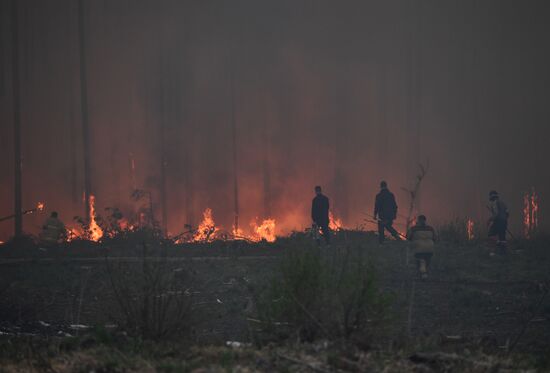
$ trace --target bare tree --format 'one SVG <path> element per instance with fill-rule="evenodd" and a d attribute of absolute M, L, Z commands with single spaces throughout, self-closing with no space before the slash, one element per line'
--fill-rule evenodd
<path fill-rule="evenodd" d="M 239 192 L 238 179 L 237 146 L 237 127 L 236 118 L 234 77 L 234 73 L 232 71 L 230 79 L 231 109 L 231 118 L 232 140 L 233 164 L 234 198 L 234 229 L 236 232 L 239 228 Z"/>
<path fill-rule="evenodd" d="M 409 208 L 407 216 L 406 226 L 406 230 L 408 231 L 412 222 L 414 218 L 414 213 L 416 206 L 419 193 L 422 182 L 426 175 L 429 168 L 429 161 L 427 161 L 425 165 L 423 164 L 418 165 L 419 168 L 418 173 L 415 178 L 415 182 L 414 187 L 410 189 L 404 187 L 401 189 L 408 193 L 410 199 L 409 202 Z"/>
<path fill-rule="evenodd" d="M 272 214 L 271 205 L 271 176 L 269 152 L 270 152 L 270 140 L 269 125 L 267 117 L 267 104 L 265 104 L 266 98 L 264 98 L 264 112 L 262 128 L 263 155 L 262 164 L 263 175 L 264 209 L 264 218 L 270 218 Z"/>
<path fill-rule="evenodd" d="M 85 27 L 84 23 L 85 19 L 84 4 L 84 0 L 79 0 L 78 5 L 78 22 L 79 44 L 80 72 L 81 104 L 81 113 L 84 160 L 84 185 L 85 213 L 86 219 L 89 219 L 90 213 L 90 197 L 92 193 L 91 168 L 90 163 L 90 147 L 88 103 L 87 92 L 86 55 L 86 48 Z"/>
<path fill-rule="evenodd" d="M 17 0 L 12 0 L 12 79 L 14 119 L 13 125 L 14 131 L 14 202 L 15 224 L 14 228 L 15 237 L 20 237 L 22 234 L 22 173 L 21 164 L 22 160 L 21 153 L 21 122 L 19 64 L 18 8 L 17 4 Z"/>

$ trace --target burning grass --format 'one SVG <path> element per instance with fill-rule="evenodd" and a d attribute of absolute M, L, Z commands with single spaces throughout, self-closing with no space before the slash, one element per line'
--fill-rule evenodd
<path fill-rule="evenodd" d="M 479 244 L 487 232 L 483 232 L 480 225 L 470 218 L 463 218 L 465 219 L 456 218 L 455 220 L 442 224 L 437 227 L 437 230 L 440 241 L 447 243 L 466 245 L 472 245 Z"/>
<path fill-rule="evenodd" d="M 524 237 L 528 239 L 533 237 L 537 232 L 538 228 L 539 206 L 540 203 L 538 194 L 533 187 L 529 192 L 524 195 L 523 204 L 523 224 L 524 232 L 523 230 Z"/>

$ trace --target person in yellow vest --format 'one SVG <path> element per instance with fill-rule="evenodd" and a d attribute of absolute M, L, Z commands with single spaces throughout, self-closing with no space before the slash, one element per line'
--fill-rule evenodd
<path fill-rule="evenodd" d="M 40 236 L 41 243 L 48 245 L 56 245 L 65 237 L 66 233 L 66 229 L 63 223 L 59 218 L 57 212 L 52 212 L 49 218 L 44 222 Z"/>
<path fill-rule="evenodd" d="M 418 216 L 416 225 L 411 228 L 407 234 L 407 238 L 411 243 L 412 248 L 417 264 L 417 269 L 420 276 L 424 279 L 428 277 L 428 273 L 431 260 L 434 253 L 434 249 L 436 238 L 435 230 L 431 226 L 427 225 L 427 218 L 423 215 Z"/>

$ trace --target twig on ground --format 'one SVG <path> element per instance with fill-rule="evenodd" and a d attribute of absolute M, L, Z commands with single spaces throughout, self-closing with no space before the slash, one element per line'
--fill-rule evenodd
<path fill-rule="evenodd" d="M 533 311 L 531 315 L 523 325 L 522 328 L 519 333 L 511 344 L 508 350 L 508 354 L 512 354 L 511 353 L 525 333 L 530 323 L 537 317 L 539 309 L 540 309 L 544 301 L 544 300 L 548 294 L 549 290 L 547 287 L 544 292 L 536 304 Z"/>
<path fill-rule="evenodd" d="M 290 361 L 290 362 L 304 366 L 314 371 L 319 372 L 328 373 L 329 371 L 322 368 L 318 367 L 315 366 L 310 363 L 294 358 L 278 353 L 277 352 L 277 356 L 282 359 Z"/>
<path fill-rule="evenodd" d="M 294 302 L 298 305 L 307 316 L 318 325 L 321 330 L 327 337 L 332 338 L 332 336 L 324 326 L 310 313 L 294 295 L 295 294 L 291 294 L 292 297 Z"/>
<path fill-rule="evenodd" d="M 409 340 L 411 338 L 412 326 L 412 314 L 414 305 L 415 289 L 416 281 L 412 281 L 411 291 L 409 301 L 409 305 L 407 323 L 407 330 Z"/>

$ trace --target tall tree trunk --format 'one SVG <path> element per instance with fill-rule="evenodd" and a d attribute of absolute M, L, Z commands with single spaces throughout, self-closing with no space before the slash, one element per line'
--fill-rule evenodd
<path fill-rule="evenodd" d="M 71 101 L 70 118 L 69 128 L 70 144 L 70 155 L 71 169 L 70 174 L 71 194 L 72 200 L 75 205 L 79 203 L 79 197 L 77 174 L 78 176 L 77 151 L 77 144 L 75 122 L 74 102 Z"/>
<path fill-rule="evenodd" d="M 6 89 L 5 85 L 7 84 L 5 80 L 5 62 L 4 57 L 6 54 L 4 42 L 4 35 L 3 33 L 4 29 L 0 26 L 0 97 L 4 96 Z M 4 13 L 3 4 L 0 4 L 0 24 L 4 25 Z"/>
<path fill-rule="evenodd" d="M 79 39 L 80 74 L 81 100 L 81 115 L 83 144 L 84 170 L 84 193 L 85 215 L 86 219 L 89 219 L 90 215 L 90 197 L 92 193 L 92 185 L 90 159 L 90 140 L 89 121 L 88 106 L 87 87 L 86 64 L 86 48 L 85 27 L 84 23 L 85 19 L 84 4 L 84 0 L 79 0 L 78 5 L 78 17 Z"/>
<path fill-rule="evenodd" d="M 165 140 L 166 125 L 165 110 L 165 82 L 163 74 L 164 73 L 163 64 L 161 61 L 160 82 L 160 119 L 160 131 L 159 135 L 160 139 L 160 196 L 161 205 L 162 226 L 164 234 L 167 235 L 168 224 L 167 201 L 166 172 L 166 161 L 167 163 Z"/>
<path fill-rule="evenodd" d="M 69 122 L 68 129 L 70 141 L 69 146 L 70 167 L 69 182 L 71 186 L 71 198 L 75 208 L 80 202 L 80 197 L 78 175 L 78 164 L 79 164 L 77 155 L 78 141 L 77 137 L 78 131 L 76 124 L 77 117 L 75 93 L 76 93 L 75 85 L 77 81 L 77 76 L 78 70 L 71 70 L 68 93 L 70 109 L 69 112 Z M 74 23 L 70 21 L 73 17 L 74 7 L 67 7 L 66 13 L 67 21 L 66 32 L 71 35 L 74 35 L 75 38 L 70 40 L 75 42 L 75 46 L 79 41 L 73 31 Z M 74 49 L 68 48 L 65 55 L 66 61 L 71 61 L 74 56 Z"/>
<path fill-rule="evenodd" d="M 170 113 L 170 100 L 172 97 L 172 86 L 168 83 L 169 79 L 174 79 L 166 70 L 171 67 L 169 58 L 167 56 L 164 43 L 165 27 L 162 23 L 158 33 L 159 38 L 158 42 L 159 50 L 159 107 L 159 131 L 160 153 L 160 184 L 159 186 L 162 224 L 161 226 L 163 232 L 166 237 L 168 230 L 168 219 L 166 170 L 167 164 L 166 142 L 167 120 L 171 120 L 172 117 L 167 115 Z M 162 4 L 160 8 L 162 12 L 168 11 Z M 169 72 L 172 72 L 170 68 Z"/>
<path fill-rule="evenodd" d="M 238 174 L 237 151 L 237 133 L 235 101 L 234 72 L 231 72 L 230 82 L 231 96 L 231 118 L 232 140 L 232 144 L 233 172 L 233 178 L 234 200 L 234 228 L 236 232 L 239 228 L 239 197 Z"/>
<path fill-rule="evenodd" d="M 481 77 L 479 73 L 479 45 L 477 31 L 477 17 L 479 11 L 478 7 L 477 0 L 472 0 L 471 25 L 471 39 L 472 53 L 471 68 L 470 72 L 471 76 L 471 84 L 472 112 L 473 116 L 472 121 L 474 124 L 472 133 L 471 152 L 476 158 L 473 162 L 473 168 L 474 178 L 476 182 L 472 184 L 474 188 L 473 194 L 476 199 L 477 217 L 478 221 L 482 221 L 483 217 L 486 213 L 485 208 L 482 190 L 482 180 L 485 158 L 482 147 L 480 151 L 478 139 L 479 135 L 476 131 L 481 128 L 480 113 L 480 86 L 479 82 Z"/>
<path fill-rule="evenodd" d="M 14 205 L 15 221 L 14 232 L 16 238 L 22 235 L 22 170 L 21 143 L 20 88 L 19 65 L 18 15 L 17 0 L 12 0 L 12 79 L 14 119 L 13 125 L 14 131 Z"/>
<path fill-rule="evenodd" d="M 264 218 L 272 218 L 271 201 L 271 184 L 270 161 L 269 157 L 270 145 L 269 128 L 267 114 L 267 104 L 268 103 L 264 102 L 264 117 L 262 129 L 263 151 L 263 160 L 262 164 L 263 172 L 263 180 L 264 202 Z M 264 100 L 268 100 L 265 97 Z"/>

